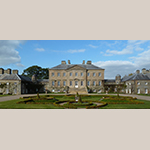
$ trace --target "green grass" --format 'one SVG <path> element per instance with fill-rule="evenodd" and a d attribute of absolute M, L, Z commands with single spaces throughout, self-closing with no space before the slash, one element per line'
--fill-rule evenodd
<path fill-rule="evenodd" d="M 10 95 L 6 94 L 4 95 L 0 95 L 0 97 L 8 96 L 12 96 Z"/>
<path fill-rule="evenodd" d="M 99 108 L 102 109 L 150 109 L 150 101 L 141 100 L 137 100 L 145 103 L 143 104 L 108 104 L 107 106 Z"/>
<path fill-rule="evenodd" d="M 60 109 L 60 108 L 55 106 L 52 104 L 17 104 L 17 102 L 22 101 L 24 101 L 22 99 L 19 99 L 15 100 L 8 101 L 2 102 L 0 102 L 0 109 Z"/>
<path fill-rule="evenodd" d="M 0 102 L 0 109 L 63 109 L 59 107 L 52 104 L 53 103 L 45 104 L 17 104 L 17 102 L 23 101 L 26 99 L 19 99 L 15 100 L 8 101 L 2 102 Z M 144 104 L 109 104 L 106 106 L 99 108 L 102 109 L 150 109 L 150 101 L 140 100 L 133 100 L 136 101 L 144 102 Z M 104 95 L 92 95 L 88 96 L 84 95 L 86 96 L 81 96 L 83 103 L 86 101 L 86 102 L 90 102 L 94 101 L 95 102 L 100 100 Z M 74 96 L 69 96 L 55 95 L 57 96 L 50 95 L 50 97 L 56 97 L 54 98 L 60 101 L 70 101 L 74 100 Z M 112 96 L 105 95 L 108 99 L 101 100 L 104 102 L 111 101 L 113 101 L 108 98 L 110 97 L 112 100 L 112 97 L 114 97 L 114 101 L 116 102 L 121 101 L 121 96 L 119 100 L 115 100 L 116 96 Z M 41 101 L 45 102 L 48 100 L 43 100 Z M 84 106 L 80 106 L 80 108 L 82 107 L 86 107 Z M 128 101 L 129 100 L 125 101 L 128 102 Z"/>

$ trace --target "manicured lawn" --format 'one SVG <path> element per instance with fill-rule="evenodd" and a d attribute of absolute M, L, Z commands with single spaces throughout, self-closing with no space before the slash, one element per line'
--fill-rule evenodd
<path fill-rule="evenodd" d="M 8 96 L 12 96 L 10 95 L 0 95 L 0 97 Z"/>
<path fill-rule="evenodd" d="M 137 100 L 145 103 L 143 104 L 108 104 L 107 106 L 99 108 L 102 109 L 150 109 L 150 101 L 141 100 Z"/>
<path fill-rule="evenodd" d="M 15 100 L 8 101 L 2 102 L 0 102 L 0 109 L 60 109 L 60 108 L 55 106 L 52 104 L 17 104 L 17 102 L 22 101 L 24 101 L 22 99 L 19 99 Z"/>
<path fill-rule="evenodd" d="M 129 102 L 128 97 L 126 100 L 122 100 L 123 98 L 124 97 L 120 97 L 119 100 L 117 96 L 107 96 L 106 95 L 106 99 L 102 100 L 102 102 L 109 102 L 107 103 L 113 102 L 114 104 L 109 104 L 106 106 L 99 108 L 102 109 L 150 109 L 150 101 L 140 100 L 135 100 L 133 99 L 134 102 L 144 102 L 144 104 L 130 104 L 130 103 L 130 101 Z M 23 103 L 17 104 L 17 102 L 23 101 L 26 99 L 19 99 L 15 100 L 8 101 L 2 102 L 0 102 L 0 109 L 63 109 L 57 106 L 53 105 L 53 103 L 45 104 L 21 104 Z M 105 95 L 97 95 L 99 96 L 93 95 L 88 96 L 84 95 L 86 96 L 81 96 L 83 103 L 86 102 L 95 102 L 100 100 Z M 55 95 L 57 96 L 50 95 L 50 97 L 55 97 L 56 100 L 63 101 L 70 101 L 74 100 L 74 96 L 69 96 Z M 129 104 L 121 104 L 122 103 L 120 102 L 128 103 L 129 103 Z M 41 101 L 45 102 L 48 100 L 43 100 Z M 115 104 L 116 103 L 120 103 L 120 104 Z M 37 100 L 37 102 L 41 102 L 39 101 Z M 40 97 L 42 97 L 41 95 Z M 108 98 L 110 97 L 110 99 Z M 95 105 L 94 103 L 93 105 Z M 82 107 L 81 105 L 80 107 Z"/>

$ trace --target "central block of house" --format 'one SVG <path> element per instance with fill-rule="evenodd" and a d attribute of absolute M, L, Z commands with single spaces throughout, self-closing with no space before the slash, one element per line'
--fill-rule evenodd
<path fill-rule="evenodd" d="M 66 88 L 68 88 L 70 94 L 74 94 L 77 92 L 80 94 L 86 94 L 90 90 L 97 92 L 103 92 L 104 90 L 104 82 L 103 84 L 104 78 L 104 69 L 101 68 L 94 65 L 93 65 L 91 61 L 87 61 L 86 65 L 84 60 L 82 64 L 71 64 L 70 60 L 69 59 L 67 64 L 66 61 L 61 61 L 61 64 L 58 65 L 49 69 L 49 83 L 50 91 L 55 92 L 62 92 L 66 91 Z"/>

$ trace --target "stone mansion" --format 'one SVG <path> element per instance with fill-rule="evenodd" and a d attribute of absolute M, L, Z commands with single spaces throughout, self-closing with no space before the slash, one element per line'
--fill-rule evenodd
<path fill-rule="evenodd" d="M 49 79 L 37 79 L 35 75 L 31 78 L 19 75 L 17 70 L 13 70 L 9 69 L 5 70 L 2 68 L 0 68 L 0 85 L 4 84 L 5 83 L 6 84 L 5 88 L 0 87 L 0 94 L 9 94 L 7 93 L 16 94 L 22 94 L 33 93 L 33 90 L 31 86 L 28 86 L 33 83 L 37 83 L 42 85 L 41 89 L 36 91 L 41 92 L 64 92 L 68 91 L 69 94 L 74 94 L 77 92 L 80 94 L 86 94 L 90 92 L 101 93 L 108 91 L 106 92 L 116 92 L 118 87 L 121 87 L 119 92 L 130 94 L 150 94 L 150 70 L 145 70 L 147 69 L 143 68 L 141 73 L 138 69 L 135 73 L 121 78 L 120 74 L 116 75 L 115 79 L 105 79 L 104 76 L 104 71 L 106 70 L 97 66 L 93 65 L 91 61 L 86 61 L 88 62 L 83 61 L 82 64 L 71 64 L 70 60 L 69 59 L 67 63 L 66 61 L 61 61 L 61 64 L 60 64 L 49 69 Z"/>
<path fill-rule="evenodd" d="M 96 92 L 96 90 L 100 92 L 104 91 L 104 82 L 103 84 L 104 78 L 104 69 L 101 68 L 93 65 L 91 61 L 87 61 L 86 65 L 84 60 L 82 64 L 71 64 L 69 59 L 67 65 L 66 61 L 62 61 L 61 64 L 50 69 L 49 70 L 49 80 L 50 90 L 53 91 L 57 90 L 58 91 L 62 91 L 66 90 L 64 88 L 65 86 L 69 87 L 69 92 L 73 94 L 74 93 L 77 91 L 80 93 L 87 93 L 88 91 L 87 87 Z"/>

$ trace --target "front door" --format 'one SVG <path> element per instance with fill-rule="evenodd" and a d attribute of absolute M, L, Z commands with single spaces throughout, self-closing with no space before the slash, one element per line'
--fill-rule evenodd
<path fill-rule="evenodd" d="M 78 81 L 75 81 L 75 88 L 78 88 Z"/>

